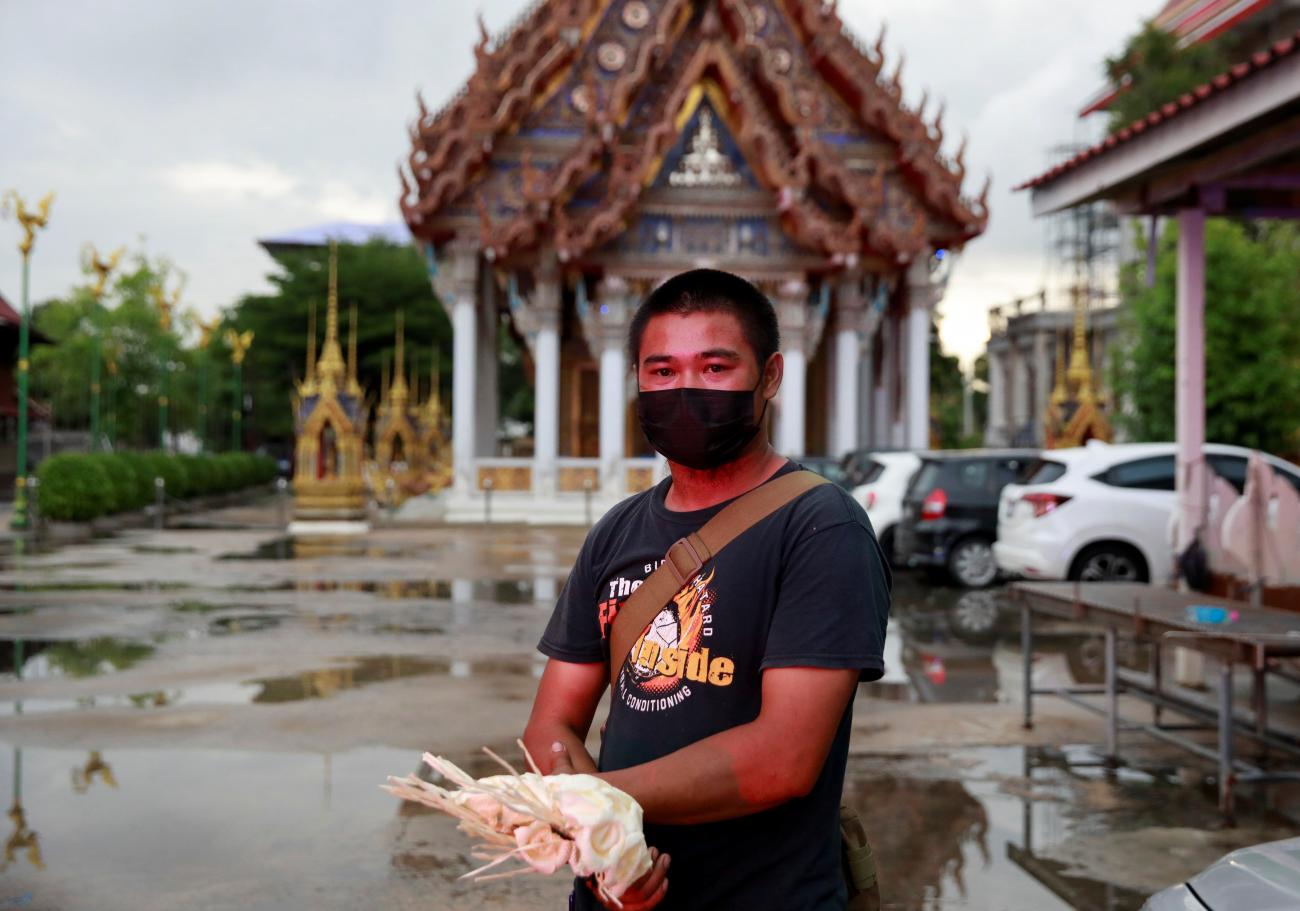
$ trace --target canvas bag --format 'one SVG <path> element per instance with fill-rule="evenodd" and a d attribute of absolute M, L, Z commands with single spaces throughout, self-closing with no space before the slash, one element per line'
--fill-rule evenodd
<path fill-rule="evenodd" d="M 613 620 L 610 635 L 610 690 L 615 690 L 623 664 L 640 634 L 663 607 L 703 566 L 735 538 L 774 512 L 828 480 L 810 471 L 800 469 L 762 484 L 730 503 L 699 529 L 674 543 L 659 566 L 626 600 Z M 841 804 L 840 813 L 842 867 L 849 895 L 847 908 L 851 911 L 878 911 L 880 904 L 874 857 L 859 815 L 850 807 Z"/>

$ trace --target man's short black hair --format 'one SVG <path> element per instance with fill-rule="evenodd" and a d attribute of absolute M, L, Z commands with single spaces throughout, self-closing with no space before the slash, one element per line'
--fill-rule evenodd
<path fill-rule="evenodd" d="M 652 317 L 663 314 L 684 315 L 699 312 L 727 312 L 735 316 L 740 323 L 744 337 L 755 353 L 760 371 L 780 346 L 779 329 L 775 310 L 771 302 L 755 285 L 736 275 L 719 270 L 701 268 L 680 273 L 659 286 L 641 303 L 630 324 L 628 339 L 628 356 L 634 368 L 639 365 L 641 340 L 646 326 Z"/>

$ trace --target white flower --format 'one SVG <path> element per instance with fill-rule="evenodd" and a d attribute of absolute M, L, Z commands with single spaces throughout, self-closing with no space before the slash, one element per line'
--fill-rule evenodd
<path fill-rule="evenodd" d="M 521 850 L 519 855 L 536 871 L 545 875 L 552 874 L 570 860 L 573 847 L 572 843 L 557 833 L 544 822 L 537 821 L 514 830 L 514 837 Z"/>

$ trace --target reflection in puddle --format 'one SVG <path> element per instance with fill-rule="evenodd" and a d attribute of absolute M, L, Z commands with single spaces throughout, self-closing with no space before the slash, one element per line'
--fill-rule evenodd
<path fill-rule="evenodd" d="M 303 580 L 285 583 L 277 590 L 307 592 L 356 592 L 372 594 L 381 598 L 403 599 L 449 600 L 459 602 L 478 601 L 502 604 L 528 604 L 534 601 L 535 589 L 533 581 L 512 579 L 488 580 L 394 579 L 390 580 Z"/>
<path fill-rule="evenodd" d="M 299 674 L 249 681 L 262 689 L 251 700 L 256 703 L 279 703 L 329 697 L 340 691 L 358 688 L 364 685 L 409 677 L 441 675 L 462 678 L 477 676 L 522 676 L 539 677 L 544 664 L 542 657 L 511 660 L 498 658 L 469 660 L 463 659 L 429 658 L 405 655 L 384 655 L 358 658 L 343 666 L 308 671 Z"/>
<path fill-rule="evenodd" d="M 83 640 L 61 640 L 27 639 L 0 640 L 0 679 L 41 679 L 62 677 L 79 678 L 91 677 L 123 670 L 133 666 L 153 654 L 156 647 L 147 643 L 111 637 L 97 637 Z"/>
<path fill-rule="evenodd" d="M 253 560 L 289 560 L 336 556 L 358 558 L 407 558 L 416 557 L 427 558 L 442 548 L 435 544 L 422 544 L 417 546 L 368 541 L 347 537 L 299 537 L 283 536 L 259 544 L 251 551 L 222 554 L 218 559 L 228 561 Z"/>

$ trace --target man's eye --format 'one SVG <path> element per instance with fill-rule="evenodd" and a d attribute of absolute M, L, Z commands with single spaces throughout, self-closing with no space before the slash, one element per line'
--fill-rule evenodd
<path fill-rule="evenodd" d="M 705 372 L 711 372 L 718 373 L 722 372 L 726 369 L 724 365 L 720 364 L 710 364 L 705 367 Z"/>
<path fill-rule="evenodd" d="M 655 376 L 666 378 L 671 376 L 672 372 L 670 368 L 662 367 L 654 370 L 653 372 Z"/>

